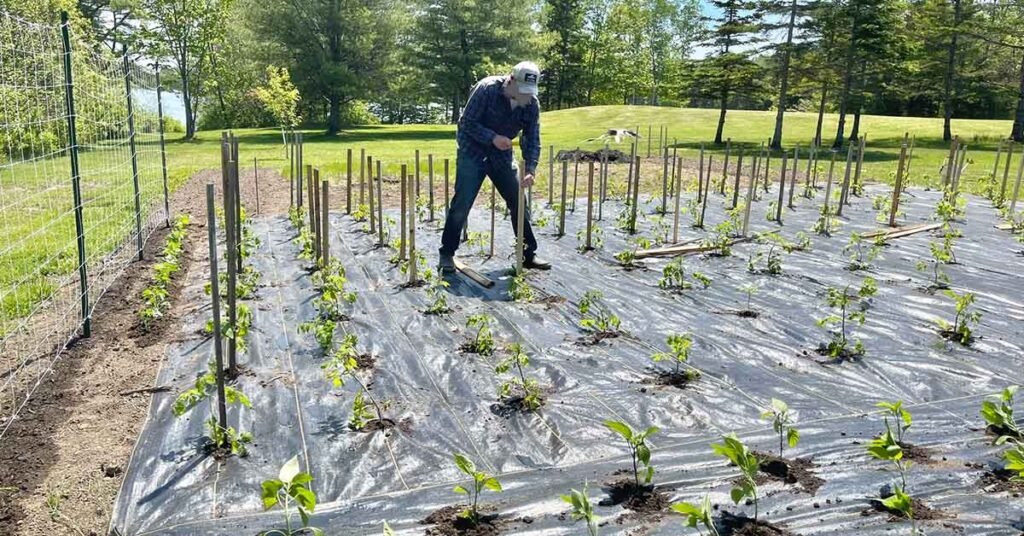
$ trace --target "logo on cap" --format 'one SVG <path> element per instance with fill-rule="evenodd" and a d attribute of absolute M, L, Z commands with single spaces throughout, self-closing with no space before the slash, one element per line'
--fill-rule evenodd
<path fill-rule="evenodd" d="M 524 73 L 524 80 L 522 80 L 526 83 L 536 84 L 538 82 L 538 78 L 537 74 L 533 73 Z"/>

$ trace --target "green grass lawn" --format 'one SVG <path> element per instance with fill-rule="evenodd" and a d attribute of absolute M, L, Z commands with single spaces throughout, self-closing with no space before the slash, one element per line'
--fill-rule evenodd
<path fill-rule="evenodd" d="M 63 158 L 13 165 L 0 174 L 0 203 L 5 230 L 0 236 L 0 290 L 0 338 L 6 325 L 24 316 L 53 292 L 55 283 L 75 270 L 76 260 L 68 159 Z M 543 113 L 541 142 L 545 145 L 539 176 L 539 188 L 546 189 L 548 147 L 598 149 L 601 142 L 584 142 L 612 128 L 641 128 L 640 154 L 646 156 L 648 125 L 656 132 L 664 124 L 684 157 L 695 158 L 702 142 L 713 153 L 722 153 L 724 148 L 711 146 L 719 112 L 715 110 L 622 106 L 603 106 Z M 386 174 L 397 174 L 402 163 L 412 166 L 415 149 L 421 151 L 421 169 L 426 172 L 427 154 L 435 154 L 435 172 L 441 174 L 444 158 L 451 158 L 454 175 L 455 126 L 446 125 L 353 126 L 330 138 L 317 129 L 305 129 L 305 163 L 319 167 L 327 179 L 344 176 L 349 148 L 357 158 L 361 149 L 385 164 Z M 99 147 L 82 153 L 83 194 L 86 200 L 86 235 L 90 259 L 97 259 L 115 249 L 133 229 L 130 174 L 123 147 L 106 151 Z M 888 181 L 896 168 L 900 142 L 905 132 L 917 137 L 910 182 L 934 187 L 940 180 L 938 172 L 949 150 L 941 138 L 942 119 L 864 116 L 861 128 L 868 138 L 864 172 L 867 181 Z M 998 140 L 1010 133 L 1010 121 L 954 120 L 954 132 L 969 143 L 968 167 L 964 175 L 964 188 L 979 192 L 982 179 L 991 174 Z M 169 181 L 172 189 L 198 170 L 220 167 L 219 131 L 204 131 L 191 141 L 183 141 L 180 134 L 169 133 L 167 147 Z M 251 167 L 255 157 L 261 167 L 271 167 L 287 173 L 288 166 L 280 132 L 274 129 L 239 129 L 241 166 Z M 729 111 L 725 134 L 733 140 L 734 149 L 743 146 L 748 155 L 772 134 L 774 112 Z M 139 140 L 143 205 L 158 203 L 162 191 L 155 135 Z M 806 149 L 814 133 L 816 114 L 788 113 L 783 140 L 789 149 L 799 143 Z M 834 135 L 838 116 L 828 115 L 822 132 L 827 141 Z M 1010 174 L 1015 177 L 1017 158 Z M 619 149 L 630 150 L 625 142 Z"/>

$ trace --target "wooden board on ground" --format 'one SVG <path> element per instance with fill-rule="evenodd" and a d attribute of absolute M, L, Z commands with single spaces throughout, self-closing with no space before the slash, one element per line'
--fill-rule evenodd
<path fill-rule="evenodd" d="M 919 224 L 887 229 L 881 229 L 863 234 L 861 238 L 870 239 L 881 237 L 885 240 L 893 239 L 933 230 L 937 229 L 942 227 L 943 223 L 931 223 L 927 224 Z"/>
<path fill-rule="evenodd" d="M 468 266 L 459 260 L 455 260 L 455 265 L 457 270 L 462 273 L 476 283 L 486 288 L 490 288 L 494 286 L 494 282 L 474 269 Z"/>
<path fill-rule="evenodd" d="M 645 250 L 637 250 L 635 257 L 638 259 L 653 257 L 674 256 L 700 253 L 718 249 L 718 246 L 707 246 L 699 243 L 686 245 L 665 247 Z M 753 238 L 740 238 L 730 242 L 730 246 L 750 241 Z"/>

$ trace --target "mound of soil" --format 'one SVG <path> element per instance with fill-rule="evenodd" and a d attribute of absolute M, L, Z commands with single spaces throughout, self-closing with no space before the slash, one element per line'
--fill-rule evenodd
<path fill-rule="evenodd" d="M 597 151 L 575 150 L 560 150 L 556 156 L 556 161 L 573 161 L 578 160 L 581 162 L 601 162 L 606 158 L 608 162 L 614 163 L 623 162 L 628 163 L 630 159 L 629 155 L 619 150 L 611 149 L 607 150 L 601 149 Z"/>
<path fill-rule="evenodd" d="M 919 463 L 925 464 L 934 463 L 932 456 L 933 452 L 927 448 L 918 446 L 908 442 L 898 442 L 903 451 L 903 458 Z"/>
<path fill-rule="evenodd" d="M 932 508 L 919 499 L 911 497 L 913 519 L 918 521 L 925 520 L 929 520 L 946 519 L 954 517 L 944 512 Z M 888 522 L 900 522 L 909 520 L 903 512 L 892 510 L 886 507 L 880 499 L 869 499 L 871 508 L 862 511 L 860 515 L 865 516 L 877 513 L 885 513 L 889 514 Z M 889 495 L 883 494 L 882 499 L 888 498 Z"/>
<path fill-rule="evenodd" d="M 756 521 L 743 515 L 738 516 L 724 511 L 718 519 L 717 527 L 721 536 L 794 536 L 794 533 L 788 531 L 763 520 Z"/>
<path fill-rule="evenodd" d="M 827 344 L 821 344 L 816 348 L 816 352 L 821 356 L 829 358 L 824 362 L 831 363 L 841 363 L 845 361 L 856 362 L 862 357 L 862 354 L 854 351 L 852 345 L 848 345 L 836 356 L 831 356 Z"/>
<path fill-rule="evenodd" d="M 817 476 L 812 470 L 815 466 L 810 458 L 787 459 L 778 457 L 769 453 L 755 451 L 754 455 L 758 458 L 760 466 L 759 479 L 772 480 L 783 482 L 787 484 L 798 484 L 813 496 L 817 491 L 825 481 Z"/>
<path fill-rule="evenodd" d="M 621 505 L 625 508 L 638 513 L 655 513 L 664 511 L 670 504 L 669 496 L 658 490 L 652 485 L 642 485 L 637 487 L 631 472 L 627 475 L 622 471 L 624 476 L 606 484 L 602 489 L 609 495 L 600 501 L 600 506 L 608 506 Z"/>
<path fill-rule="evenodd" d="M 582 346 L 593 346 L 598 344 L 607 339 L 619 338 L 621 332 L 611 331 L 602 331 L 582 336 L 577 340 L 576 344 Z"/>
<path fill-rule="evenodd" d="M 682 370 L 677 373 L 673 370 L 657 370 L 652 373 L 653 377 L 644 379 L 642 383 L 675 387 L 681 389 L 700 378 L 700 373 L 695 370 Z"/>
<path fill-rule="evenodd" d="M 460 515 L 467 507 L 466 505 L 453 505 L 444 507 L 433 512 L 419 523 L 426 525 L 433 525 L 425 531 L 428 536 L 488 536 L 501 534 L 502 529 L 498 514 L 482 514 L 479 522 L 475 524 Z"/>
<path fill-rule="evenodd" d="M 359 432 L 366 433 L 371 433 L 379 431 L 385 431 L 395 427 L 396 423 L 391 419 L 385 418 L 383 419 L 373 419 L 367 422 Z"/>
<path fill-rule="evenodd" d="M 977 484 L 986 492 L 991 493 L 1010 493 L 1012 497 L 1021 497 L 1024 493 L 1024 482 L 1010 480 L 1018 473 L 1001 468 L 997 468 L 985 472 L 979 480 Z"/>
<path fill-rule="evenodd" d="M 356 359 L 357 368 L 361 370 L 370 370 L 374 368 L 375 364 L 375 359 L 373 355 L 367 353 L 359 355 Z"/>
<path fill-rule="evenodd" d="M 490 410 L 494 415 L 508 419 L 517 414 L 530 413 L 535 411 L 525 403 L 525 397 L 521 395 L 515 395 L 503 398 L 490 406 Z M 542 397 L 541 404 L 542 406 L 545 400 Z"/>

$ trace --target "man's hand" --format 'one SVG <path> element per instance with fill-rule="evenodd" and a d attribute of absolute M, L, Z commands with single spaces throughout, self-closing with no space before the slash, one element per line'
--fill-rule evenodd
<path fill-rule="evenodd" d="M 526 188 L 532 187 L 535 181 L 535 177 L 533 173 L 528 173 L 523 176 L 521 187 Z"/>
<path fill-rule="evenodd" d="M 493 145 L 498 149 L 504 151 L 511 150 L 513 146 L 512 144 L 512 140 L 505 136 L 500 135 L 496 135 L 492 141 Z"/>

